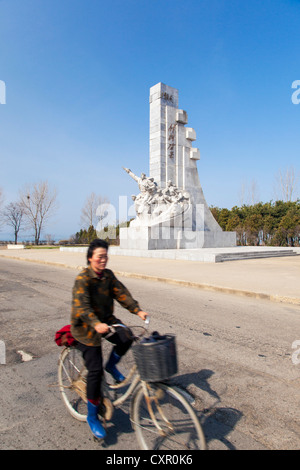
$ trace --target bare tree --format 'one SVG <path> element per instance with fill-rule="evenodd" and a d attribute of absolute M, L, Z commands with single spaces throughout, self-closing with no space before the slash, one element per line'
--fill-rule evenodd
<path fill-rule="evenodd" d="M 13 227 L 14 232 L 15 244 L 17 244 L 18 234 L 21 228 L 21 225 L 23 220 L 24 210 L 23 206 L 20 203 L 16 202 L 15 203 L 11 203 L 7 205 L 3 213 L 4 219 L 7 225 Z"/>
<path fill-rule="evenodd" d="M 1 187 L 0 188 L 0 210 L 3 203 L 4 199 L 3 191 Z"/>
<path fill-rule="evenodd" d="M 258 203 L 259 201 L 259 191 L 257 182 L 253 179 L 251 182 L 249 193 L 249 198 L 251 202 L 252 205 L 254 205 Z"/>
<path fill-rule="evenodd" d="M 92 225 L 95 229 L 100 222 L 101 216 L 97 215 L 97 208 L 104 204 L 109 204 L 109 199 L 100 195 L 96 195 L 93 191 L 86 199 L 85 203 L 81 211 L 81 217 L 80 221 L 82 228 L 87 229 Z"/>
<path fill-rule="evenodd" d="M 241 184 L 238 194 L 238 195 L 240 206 L 243 206 L 245 203 L 245 199 L 246 185 L 244 181 Z"/>
<path fill-rule="evenodd" d="M 48 245 L 53 245 L 55 243 L 54 236 L 53 238 L 52 234 L 46 234 L 45 237 L 45 239 Z"/>
<path fill-rule="evenodd" d="M 279 170 L 278 174 L 275 177 L 275 187 L 274 191 L 276 199 L 279 199 L 287 202 L 291 201 L 296 198 L 296 194 L 298 187 L 299 177 L 299 173 L 297 174 L 293 166 L 289 166 L 285 171 Z"/>
<path fill-rule="evenodd" d="M 26 188 L 20 193 L 20 199 L 28 225 L 33 229 L 35 244 L 38 245 L 40 240 L 41 233 L 47 222 L 57 208 L 57 194 L 56 189 L 51 189 L 47 181 L 43 181 Z"/>
<path fill-rule="evenodd" d="M 254 205 L 259 202 L 259 190 L 257 182 L 253 179 L 251 182 L 249 188 L 245 181 L 242 182 L 242 183 L 238 194 L 239 198 L 240 205 L 247 204 Z M 247 197 L 246 195 L 247 192 Z"/>

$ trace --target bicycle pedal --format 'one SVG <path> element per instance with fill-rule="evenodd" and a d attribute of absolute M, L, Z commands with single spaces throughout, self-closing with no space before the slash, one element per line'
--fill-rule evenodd
<path fill-rule="evenodd" d="M 93 436 L 93 441 L 101 444 L 104 440 L 104 438 L 99 438 L 95 436 Z"/>
<path fill-rule="evenodd" d="M 102 447 L 104 448 L 108 448 L 109 446 L 107 442 L 106 443 L 105 438 L 98 438 L 94 436 L 93 437 L 94 442 L 98 444 Z"/>
<path fill-rule="evenodd" d="M 104 421 L 110 421 L 113 415 L 114 409 L 114 408 L 110 399 L 106 397 L 104 397 L 103 400 L 103 402 L 99 410 L 99 413 L 101 417 L 102 417 Z"/>

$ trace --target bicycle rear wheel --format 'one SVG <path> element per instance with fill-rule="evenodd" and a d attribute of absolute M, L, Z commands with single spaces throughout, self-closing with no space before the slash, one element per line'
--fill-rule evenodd
<path fill-rule="evenodd" d="M 204 433 L 195 412 L 183 396 L 175 388 L 165 384 L 159 383 L 155 384 L 146 384 L 148 388 L 149 399 L 146 399 L 143 386 L 138 387 L 132 400 L 131 419 L 140 447 L 144 450 L 206 450 L 206 443 Z M 149 406 L 146 405 L 149 400 Z"/>
<path fill-rule="evenodd" d="M 85 367 L 81 352 L 74 347 L 67 347 L 62 352 L 59 358 L 58 365 L 58 381 L 61 394 L 64 403 L 71 415 L 79 421 L 86 421 L 87 412 L 86 385 L 86 377 L 87 371 Z"/>
<path fill-rule="evenodd" d="M 63 402 L 70 413 L 74 418 L 80 421 L 86 421 L 87 415 L 86 381 L 87 373 L 81 351 L 73 347 L 67 347 L 62 352 L 59 358 L 58 365 L 58 382 Z M 105 409 L 105 419 L 110 420 L 113 413 L 113 403 L 117 400 L 122 404 L 122 397 L 126 398 L 126 394 L 129 388 L 134 386 L 132 382 L 134 378 L 136 383 L 136 367 L 133 367 L 128 373 L 127 380 L 117 385 L 111 378 L 106 383 L 106 379 L 110 375 L 106 373 L 102 385 L 103 400 Z M 128 369 L 128 365 L 132 362 L 127 360 L 127 365 L 126 372 Z"/>

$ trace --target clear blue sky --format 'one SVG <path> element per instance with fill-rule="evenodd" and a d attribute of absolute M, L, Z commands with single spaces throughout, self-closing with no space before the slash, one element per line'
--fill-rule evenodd
<path fill-rule="evenodd" d="M 292 83 L 300 78 L 300 0 L 21 0 L 0 0 L 0 79 L 6 84 L 6 104 L 0 104 L 0 148 L 1 170 L 0 185 L 4 192 L 6 204 L 16 199 L 20 188 L 26 184 L 47 179 L 58 192 L 59 210 L 44 231 L 58 238 L 68 237 L 80 228 L 80 212 L 86 197 L 93 191 L 107 197 L 118 207 L 118 197 L 138 193 L 137 184 L 121 169 L 126 166 L 136 173 L 149 172 L 149 88 L 159 82 L 179 89 L 179 107 L 187 111 L 190 126 L 196 130 L 197 138 L 193 145 L 200 149 L 201 157 L 197 167 L 207 204 L 229 208 L 240 203 L 241 185 L 248 187 L 255 180 L 259 199 L 266 202 L 274 198 L 274 179 L 277 172 L 291 166 L 300 172 L 300 106 L 292 103 Z"/>

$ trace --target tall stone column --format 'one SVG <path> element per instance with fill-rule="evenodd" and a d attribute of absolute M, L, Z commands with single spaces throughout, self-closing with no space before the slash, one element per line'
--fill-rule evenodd
<path fill-rule="evenodd" d="M 166 188 L 167 181 L 171 179 L 174 184 L 177 184 L 176 165 L 177 161 L 176 148 L 177 129 L 176 126 L 176 114 L 178 106 L 178 90 L 160 83 L 150 88 L 150 149 L 150 177 L 153 177 L 159 187 Z"/>
<path fill-rule="evenodd" d="M 150 174 L 160 187 L 165 187 L 169 180 L 179 188 L 189 192 L 192 198 L 193 204 L 193 217 L 192 226 L 193 230 L 205 230 L 222 231 L 212 215 L 205 200 L 198 174 L 197 166 L 197 162 L 200 158 L 200 153 L 198 148 L 191 146 L 196 139 L 196 133 L 194 129 L 190 127 L 186 127 L 188 120 L 187 112 L 178 108 L 178 90 L 162 83 L 159 83 L 150 88 Z"/>

